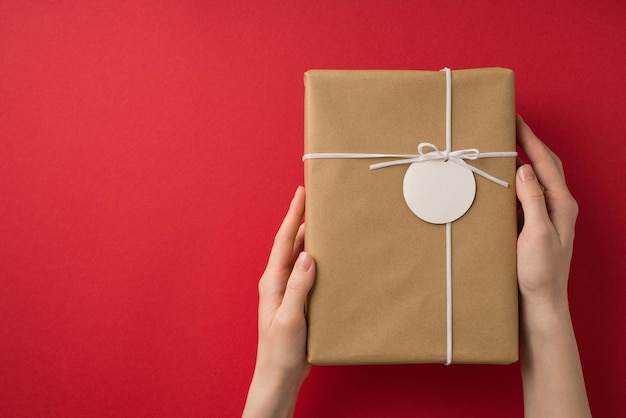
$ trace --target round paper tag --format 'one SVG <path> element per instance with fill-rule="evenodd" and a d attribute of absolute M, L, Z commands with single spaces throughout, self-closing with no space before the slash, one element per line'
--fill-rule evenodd
<path fill-rule="evenodd" d="M 473 172 L 451 161 L 434 160 L 424 162 L 412 163 L 407 170 L 404 178 L 403 189 L 405 200 L 408 206 L 413 213 L 424 221 L 435 224 L 443 224 L 454 221 L 464 215 L 471 206 L 475 197 L 476 187 Z"/>

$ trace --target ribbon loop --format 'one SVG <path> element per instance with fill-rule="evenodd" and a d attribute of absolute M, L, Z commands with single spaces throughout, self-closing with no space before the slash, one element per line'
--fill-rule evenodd
<path fill-rule="evenodd" d="M 469 160 L 475 160 L 479 158 L 480 158 L 480 153 L 478 149 L 472 148 L 474 149 L 468 149 L 456 151 L 452 152 L 454 153 L 458 153 L 458 157 Z"/>
<path fill-rule="evenodd" d="M 423 142 L 418 145 L 418 153 L 422 156 L 423 156 L 429 153 L 424 153 L 423 150 L 425 148 L 430 148 L 434 151 L 431 151 L 441 155 L 440 151 L 439 151 L 438 147 L 431 143 L 425 142 Z"/>
<path fill-rule="evenodd" d="M 423 142 L 418 145 L 418 155 L 377 154 L 372 156 L 361 154 L 306 154 L 302 159 L 315 158 L 402 158 L 402 159 L 383 162 L 370 165 L 370 169 L 373 170 L 399 165 L 436 160 L 449 161 L 453 162 L 495 183 L 504 187 L 509 187 L 508 183 L 481 170 L 469 164 L 465 160 L 476 160 L 482 158 L 505 157 L 513 157 L 517 156 L 517 152 L 496 152 L 482 153 L 477 149 L 467 149 L 454 151 L 450 152 L 449 150 L 440 151 L 436 145 L 427 142 Z M 429 152 L 424 152 L 425 147 L 433 150 Z"/>

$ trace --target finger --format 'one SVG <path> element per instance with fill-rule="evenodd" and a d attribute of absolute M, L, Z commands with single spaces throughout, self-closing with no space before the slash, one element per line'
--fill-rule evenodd
<path fill-rule="evenodd" d="M 285 314 L 301 315 L 304 314 L 305 306 L 308 294 L 313 284 L 315 277 L 315 264 L 313 258 L 305 252 L 301 252 L 295 264 L 292 272 L 287 283 L 281 306 Z"/>
<path fill-rule="evenodd" d="M 516 190 L 518 197 L 523 209 L 524 228 L 553 228 L 552 223 L 548 214 L 544 192 L 543 192 L 531 165 L 527 164 L 520 167 L 517 172 L 516 181 Z"/>
<path fill-rule="evenodd" d="M 550 193 L 554 193 L 557 197 L 568 193 L 566 185 L 561 161 L 532 131 L 532 130 L 518 114 L 517 119 L 517 141 L 520 146 L 528 157 L 540 182 Z"/>
<path fill-rule="evenodd" d="M 304 215 L 305 199 L 304 187 L 299 186 L 292 200 L 288 211 L 276 235 L 269 259 L 266 271 L 273 273 L 289 273 L 293 264 L 293 254 L 294 244 Z"/>
<path fill-rule="evenodd" d="M 517 210 L 517 217 L 518 235 L 520 234 L 523 228 L 524 222 L 524 218 L 523 209 L 521 208 L 521 204 L 519 204 L 519 206 Z"/>
<path fill-rule="evenodd" d="M 258 283 L 259 299 L 259 315 L 265 317 L 275 310 L 280 305 L 289 275 L 291 271 L 296 256 L 294 253 L 294 243 L 297 239 L 298 232 L 304 210 L 304 189 L 300 186 L 296 191 L 291 203 L 288 211 L 276 235 L 266 269 Z"/>
<path fill-rule="evenodd" d="M 530 128 L 518 114 L 517 125 L 517 138 L 518 142 L 530 160 L 535 174 L 545 198 L 548 214 L 559 234 L 567 239 L 573 238 L 573 230 L 577 213 L 577 206 L 566 185 L 561 161 L 543 142 L 536 137 Z"/>
<path fill-rule="evenodd" d="M 304 250 L 304 237 L 305 225 L 303 222 L 299 227 L 294 244 L 292 254 L 292 259 L 295 260 L 298 255 Z"/>

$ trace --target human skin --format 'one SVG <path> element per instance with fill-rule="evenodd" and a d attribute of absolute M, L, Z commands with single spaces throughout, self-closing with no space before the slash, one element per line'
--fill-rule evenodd
<path fill-rule="evenodd" d="M 578 207 L 567 187 L 561 160 L 537 137 L 519 115 L 517 121 L 517 142 L 531 161 L 529 165 L 518 160 L 516 186 L 521 212 L 517 250 L 521 329 L 521 366 L 524 396 L 525 417 L 590 417 L 590 413 L 579 356 L 569 310 L 567 288 Z M 302 221 L 305 209 L 305 193 L 303 187 L 298 187 L 287 214 L 276 236 L 266 269 L 259 282 L 259 334 L 256 366 L 243 413 L 243 417 L 292 417 L 300 387 L 311 367 L 306 358 L 306 338 L 307 332 L 305 315 L 306 299 L 315 279 L 315 264 L 311 256 L 303 252 L 304 232 Z"/>
<path fill-rule="evenodd" d="M 304 241 L 304 225 L 302 219 L 304 214 L 305 194 L 303 187 L 298 187 L 291 203 L 287 214 L 276 236 L 266 269 L 258 283 L 259 293 L 257 361 L 246 404 L 243 417 L 288 417 L 292 416 L 300 386 L 308 374 L 311 367 L 306 358 L 306 343 L 307 329 L 305 315 L 305 306 L 308 293 L 313 284 L 315 276 L 315 266 L 312 257 L 303 251 Z"/>
<path fill-rule="evenodd" d="M 570 315 L 567 290 L 578 206 L 567 187 L 562 163 L 558 157 L 536 136 L 522 118 L 517 116 L 517 141 L 530 160 L 531 164 L 523 164 L 518 169 L 516 179 L 517 194 L 523 210 L 523 225 L 518 240 L 518 280 L 520 292 L 521 354 L 521 367 L 524 397 L 525 417 L 591 417 L 581 365 Z"/>

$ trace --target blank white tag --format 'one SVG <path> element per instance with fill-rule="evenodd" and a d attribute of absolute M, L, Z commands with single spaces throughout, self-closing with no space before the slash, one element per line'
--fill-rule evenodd
<path fill-rule="evenodd" d="M 454 221 L 464 215 L 473 203 L 476 191 L 476 186 L 473 172 L 450 161 L 434 160 L 424 162 L 412 163 L 407 170 L 404 178 L 403 189 L 405 200 L 411 211 L 422 220 L 435 224 L 443 224 Z"/>

